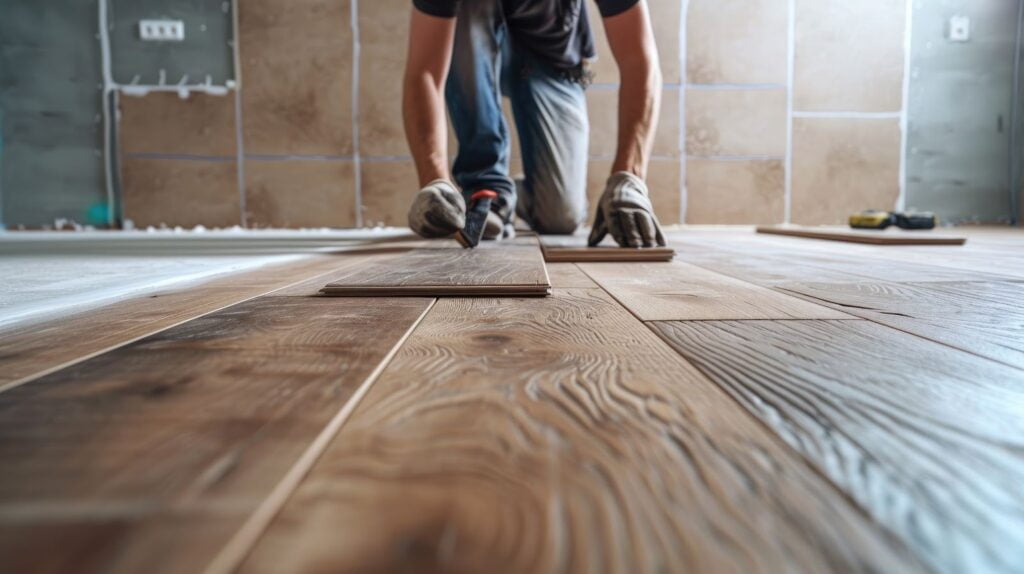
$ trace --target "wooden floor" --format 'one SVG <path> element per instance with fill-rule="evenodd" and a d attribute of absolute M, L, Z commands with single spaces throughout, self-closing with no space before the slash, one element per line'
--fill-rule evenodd
<path fill-rule="evenodd" d="M 0 333 L 0 572 L 333 572 L 1024 572 L 1024 231 L 966 230 L 966 246 L 876 246 L 754 234 L 752 229 L 707 228 L 670 234 L 674 262 L 547 264 L 551 297 L 318 297 L 324 284 L 346 284 L 373 270 L 391 269 L 404 252 L 398 247 L 329 255 L 134 300 L 42 325 Z"/>

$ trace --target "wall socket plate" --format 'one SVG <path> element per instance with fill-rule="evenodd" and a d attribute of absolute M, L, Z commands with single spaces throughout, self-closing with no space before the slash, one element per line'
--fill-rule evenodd
<path fill-rule="evenodd" d="M 968 42 L 970 39 L 970 32 L 971 24 L 969 16 L 959 15 L 953 15 L 949 21 L 949 40 L 952 42 Z"/>
<path fill-rule="evenodd" d="M 139 20 L 139 32 L 140 38 L 144 41 L 171 42 L 182 42 L 185 38 L 185 26 L 183 21 L 177 20 Z"/>

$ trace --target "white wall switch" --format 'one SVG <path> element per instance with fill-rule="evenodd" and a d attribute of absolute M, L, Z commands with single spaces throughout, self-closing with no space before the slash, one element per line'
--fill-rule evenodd
<path fill-rule="evenodd" d="M 970 39 L 970 19 L 968 16 L 957 15 L 950 17 L 949 26 L 949 40 L 952 42 L 968 42 Z"/>
<path fill-rule="evenodd" d="M 140 38 L 144 41 L 180 42 L 185 40 L 185 29 L 184 22 L 179 20 L 140 20 L 139 25 L 139 30 Z"/>

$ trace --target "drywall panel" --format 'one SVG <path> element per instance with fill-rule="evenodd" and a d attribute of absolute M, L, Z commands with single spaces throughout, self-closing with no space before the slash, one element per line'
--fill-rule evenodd
<path fill-rule="evenodd" d="M 233 76 L 232 23 L 231 2 L 226 0 L 108 0 L 113 74 L 115 82 L 128 85 L 137 77 L 138 83 L 150 85 L 158 84 L 163 69 L 166 83 L 177 85 L 185 75 L 189 84 L 203 83 L 208 75 L 214 85 L 222 85 Z M 181 20 L 185 25 L 185 40 L 181 42 L 143 42 L 139 36 L 138 22 L 143 19 L 158 19 Z"/>
<path fill-rule="evenodd" d="M 931 210 L 947 221 L 1007 222 L 1011 220 L 1010 173 L 1010 141 L 1013 102 L 1014 56 L 1018 26 L 1019 0 L 936 0 L 914 4 L 910 91 L 908 108 L 907 207 Z M 955 15 L 970 17 L 970 39 L 964 43 L 949 40 L 949 21 Z"/>
<path fill-rule="evenodd" d="M 103 224 L 106 220 L 106 200 L 102 151 L 102 101 L 99 45 L 96 39 L 97 4 L 95 0 L 54 0 L 43 2 L 36 0 L 3 0 L 0 18 L 0 198 L 2 223 L 10 227 L 47 225 L 60 217 L 83 223 Z"/>

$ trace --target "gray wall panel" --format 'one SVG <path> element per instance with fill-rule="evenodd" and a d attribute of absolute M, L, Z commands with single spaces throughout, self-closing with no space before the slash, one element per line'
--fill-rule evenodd
<path fill-rule="evenodd" d="M 1012 218 L 1010 188 L 1010 140 L 1012 115 L 1013 72 L 1019 0 L 934 0 L 914 4 L 910 95 L 908 107 L 907 207 L 935 211 L 946 221 L 1008 222 Z M 971 40 L 966 43 L 951 43 L 946 36 L 950 17 L 960 14 L 971 17 Z"/>

